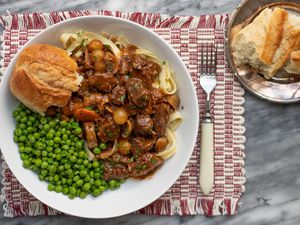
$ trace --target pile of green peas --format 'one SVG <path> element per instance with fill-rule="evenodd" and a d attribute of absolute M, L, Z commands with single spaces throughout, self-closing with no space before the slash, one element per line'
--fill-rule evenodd
<path fill-rule="evenodd" d="M 106 189 L 117 189 L 124 180 L 114 180 L 106 181 L 102 179 L 103 169 L 102 161 L 89 161 L 85 150 L 84 141 L 82 137 L 82 130 L 79 123 L 73 120 L 67 121 L 61 120 L 59 114 L 55 117 L 46 116 L 44 117 L 39 114 L 32 111 L 22 104 L 12 113 L 17 123 L 14 132 L 14 140 L 18 145 L 21 159 L 22 159 L 24 168 L 30 169 L 36 172 L 40 180 L 48 182 L 48 190 L 66 195 L 71 199 L 78 197 L 83 199 L 90 194 L 95 197 L 101 195 Z"/>

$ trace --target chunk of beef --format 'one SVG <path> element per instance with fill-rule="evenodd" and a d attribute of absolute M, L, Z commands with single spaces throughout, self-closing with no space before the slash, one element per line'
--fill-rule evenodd
<path fill-rule="evenodd" d="M 118 61 L 116 57 L 111 53 L 110 52 L 106 52 L 105 57 L 104 55 L 104 60 L 105 68 L 107 72 L 107 73 L 111 74 L 115 74 L 118 70 Z"/>
<path fill-rule="evenodd" d="M 119 71 L 120 74 L 127 74 L 132 71 L 131 64 L 132 59 L 132 55 L 130 54 L 122 54 L 120 58 Z"/>
<path fill-rule="evenodd" d="M 161 103 L 166 102 L 166 97 L 160 88 L 151 88 L 150 93 L 151 91 L 151 97 L 152 103 L 153 105 L 157 105 Z"/>
<path fill-rule="evenodd" d="M 162 136 L 165 134 L 167 125 L 169 118 L 170 107 L 169 105 L 165 103 L 162 103 L 157 106 L 155 113 L 153 117 L 154 125 L 154 131 L 156 131 L 158 136 Z"/>
<path fill-rule="evenodd" d="M 107 96 L 105 95 L 103 95 L 99 93 L 88 93 L 90 94 L 86 94 L 83 99 L 84 106 L 87 106 L 100 105 L 104 102 L 108 102 L 109 100 Z"/>
<path fill-rule="evenodd" d="M 108 118 L 110 119 L 105 120 L 101 123 L 99 124 L 98 128 L 98 132 L 97 134 L 100 140 L 105 143 L 109 141 L 114 141 L 119 137 L 120 131 L 120 126 L 115 123 L 112 118 Z"/>
<path fill-rule="evenodd" d="M 129 157 L 124 155 L 117 152 L 118 153 L 113 154 L 110 158 L 110 160 L 116 163 L 119 163 L 128 164 L 132 162 L 132 159 Z"/>
<path fill-rule="evenodd" d="M 145 176 L 152 172 L 156 169 L 161 165 L 163 164 L 163 159 L 162 159 L 154 154 L 147 152 L 149 153 L 142 154 L 136 161 L 129 164 L 128 165 L 128 170 L 130 174 L 132 177 L 136 177 Z"/>
<path fill-rule="evenodd" d="M 94 122 L 84 122 L 83 124 L 83 128 L 85 136 L 86 142 L 87 140 L 87 145 L 89 149 L 92 149 L 98 146 L 98 141 L 97 139 L 95 130 L 95 126 Z"/>
<path fill-rule="evenodd" d="M 62 110 L 63 115 L 68 116 L 72 116 L 75 112 L 75 111 L 79 109 L 84 108 L 83 102 L 82 102 L 81 98 L 74 96 L 72 96 L 69 100 L 66 106 L 63 107 Z"/>
<path fill-rule="evenodd" d="M 139 78 L 143 80 L 148 86 L 151 86 L 153 81 L 156 79 L 161 71 L 161 69 L 160 65 L 143 55 L 134 55 L 132 60 L 132 64 L 135 69 L 135 71 L 134 76 Z"/>
<path fill-rule="evenodd" d="M 112 92 L 109 96 L 110 101 L 114 104 L 117 105 L 124 105 L 126 98 L 126 88 L 124 86 L 118 85 L 117 86 L 113 88 Z"/>
<path fill-rule="evenodd" d="M 138 108 L 145 108 L 148 104 L 150 99 L 150 95 L 149 92 L 145 86 L 144 82 L 141 80 L 137 78 L 131 78 L 127 80 L 126 87 L 128 94 L 129 100 Z"/>
<path fill-rule="evenodd" d="M 141 154 L 150 151 L 152 149 L 155 143 L 155 140 L 151 139 L 146 139 L 141 137 L 137 137 L 135 138 L 131 138 L 130 140 L 131 146 L 131 150 L 134 156 L 137 157 Z"/>
<path fill-rule="evenodd" d="M 105 73 L 96 73 L 91 76 L 88 77 L 88 84 L 93 87 L 97 88 L 99 91 L 106 92 L 110 92 L 113 87 L 117 85 L 117 80 L 113 74 Z"/>
<path fill-rule="evenodd" d="M 89 93 L 89 84 L 87 80 L 86 79 L 82 79 L 84 80 L 82 81 L 78 91 L 77 93 L 79 94 L 77 95 L 84 96 Z"/>
<path fill-rule="evenodd" d="M 127 168 L 128 167 L 120 163 L 116 163 L 107 161 L 105 162 L 104 163 L 103 179 L 105 180 L 118 179 L 125 179 L 129 177 L 129 173 Z"/>
<path fill-rule="evenodd" d="M 153 121 L 150 116 L 151 115 L 137 115 L 135 120 L 134 127 L 134 132 L 136 135 L 140 135 L 144 136 L 151 135 L 153 128 Z"/>

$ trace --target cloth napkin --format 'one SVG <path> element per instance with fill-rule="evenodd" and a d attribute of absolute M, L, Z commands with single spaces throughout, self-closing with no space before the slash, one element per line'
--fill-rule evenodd
<path fill-rule="evenodd" d="M 208 196 L 202 194 L 199 187 L 200 129 L 198 134 L 197 143 L 189 162 L 182 174 L 170 189 L 157 200 L 138 212 L 144 214 L 167 215 L 188 215 L 203 214 L 207 216 L 224 215 L 234 215 L 237 211 L 239 199 L 245 190 L 244 152 L 245 132 L 243 115 L 244 91 L 235 78 L 229 67 L 225 57 L 223 32 L 228 20 L 228 15 L 177 16 L 148 13 L 128 13 L 104 11 L 70 11 L 66 12 L 39 13 L 16 15 L 0 16 L 0 22 L 5 29 L 1 38 L 2 42 L 1 60 L 0 64 L 3 72 L 16 52 L 30 39 L 47 27 L 58 22 L 74 17 L 94 15 L 103 15 L 119 17 L 133 21 L 151 29 L 167 41 L 178 53 L 188 69 L 197 91 L 200 110 L 200 118 L 203 114 L 205 94 L 199 85 L 199 79 L 200 45 L 204 40 L 213 38 L 218 45 L 217 85 L 212 95 L 212 105 L 214 120 L 214 166 L 215 172 L 214 188 Z M 38 215 L 55 215 L 61 213 L 47 206 L 36 199 L 19 183 L 4 161 L 2 167 L 3 185 L 0 200 L 4 201 L 4 208 L 5 216 L 13 217 L 27 215 L 33 216 Z"/>

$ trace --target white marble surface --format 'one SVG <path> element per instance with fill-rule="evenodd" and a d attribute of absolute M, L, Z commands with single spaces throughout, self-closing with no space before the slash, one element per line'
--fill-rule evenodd
<path fill-rule="evenodd" d="M 127 215 L 117 218 L 101 220 L 95 220 L 66 216 L 36 217 L 4 218 L 2 207 L 0 209 L 0 225 L 15 225 L 22 224 L 38 225 L 47 224 L 51 225 L 68 224 L 84 225 L 105 224 L 111 225 L 116 224 L 139 224 L 152 225 L 156 224 L 175 225 L 194 225 L 202 224 L 211 225 L 215 224 L 234 225 L 258 225 L 269 224 L 300 225 L 300 125 L 299 121 L 300 104 L 284 105 L 273 104 L 259 99 L 247 93 L 245 106 L 246 134 L 247 139 L 246 146 L 246 190 L 241 199 L 242 204 L 238 211 L 238 215 L 230 217 L 224 216 L 209 218 L 200 215 L 183 217 L 175 216 L 170 217 L 164 216 Z M 183 15 L 194 15 L 230 12 L 237 6 L 240 0 L 179 0 L 175 1 L 169 0 L 136 0 L 86 1 L 82 0 L 56 1 L 35 0 L 27 1 L 0 0 L 0 15 L 5 14 L 8 9 L 12 13 L 21 13 L 39 11 L 94 9 L 102 9 L 128 11 L 154 12 Z"/>

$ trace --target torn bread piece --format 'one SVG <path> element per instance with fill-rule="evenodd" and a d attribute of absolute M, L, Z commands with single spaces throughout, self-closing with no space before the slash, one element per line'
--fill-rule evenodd
<path fill-rule="evenodd" d="M 281 69 L 285 66 L 290 58 L 291 52 L 298 46 L 300 35 L 300 17 L 288 14 L 288 12 L 280 8 L 275 8 L 273 11 L 266 7 L 254 20 L 254 21 L 242 29 L 234 35 L 231 44 L 233 59 L 235 67 L 238 67 L 242 65 L 249 65 L 258 72 L 264 75 L 265 79 L 270 79 Z"/>

